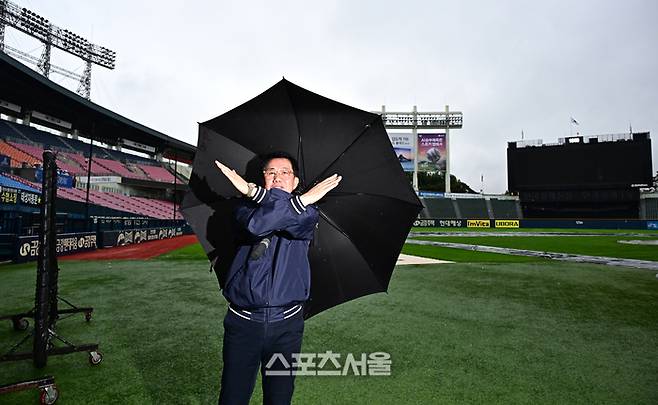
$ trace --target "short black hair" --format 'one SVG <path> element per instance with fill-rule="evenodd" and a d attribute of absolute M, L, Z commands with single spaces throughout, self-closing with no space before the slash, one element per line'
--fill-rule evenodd
<path fill-rule="evenodd" d="M 293 156 L 286 152 L 282 151 L 276 151 L 260 156 L 262 163 L 262 170 L 265 170 L 267 165 L 271 160 L 279 158 L 283 158 L 289 160 L 291 164 L 295 176 L 299 176 L 299 167 L 297 161 Z"/>

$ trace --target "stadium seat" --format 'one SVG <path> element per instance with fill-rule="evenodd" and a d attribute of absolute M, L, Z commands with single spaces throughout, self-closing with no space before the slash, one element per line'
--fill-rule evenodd
<path fill-rule="evenodd" d="M 37 164 L 41 163 L 41 160 L 36 158 L 29 154 L 2 140 L 0 143 L 0 154 L 2 154 L 10 157 L 11 161 L 11 167 L 23 167 L 24 163 L 31 167 Z"/>
<path fill-rule="evenodd" d="M 485 201 L 484 199 L 467 199 L 457 199 L 457 202 L 462 218 L 467 219 L 488 219 L 489 217 Z"/>
<path fill-rule="evenodd" d="M 154 166 L 139 164 L 141 165 L 136 165 L 145 172 L 148 176 L 152 180 L 170 183 L 174 183 L 174 176 L 169 171 L 164 168 L 160 166 Z"/>
<path fill-rule="evenodd" d="M 520 207 L 517 211 L 518 204 L 519 204 L 517 200 L 503 200 L 491 199 L 490 201 L 494 214 L 494 219 L 520 219 L 519 217 Z"/>

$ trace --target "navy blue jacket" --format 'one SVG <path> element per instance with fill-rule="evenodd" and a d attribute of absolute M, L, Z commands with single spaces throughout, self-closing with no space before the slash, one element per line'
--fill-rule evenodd
<path fill-rule="evenodd" d="M 238 237 L 238 250 L 227 276 L 223 294 L 230 303 L 242 308 L 282 307 L 306 301 L 310 291 L 310 268 L 308 258 L 308 248 L 318 221 L 318 211 L 313 205 L 304 206 L 299 197 L 277 188 L 267 190 L 259 186 L 252 200 L 246 198 L 236 207 L 235 216 L 238 230 L 242 232 Z M 268 246 L 260 256 L 256 258 L 253 251 L 265 237 L 270 240 Z"/>

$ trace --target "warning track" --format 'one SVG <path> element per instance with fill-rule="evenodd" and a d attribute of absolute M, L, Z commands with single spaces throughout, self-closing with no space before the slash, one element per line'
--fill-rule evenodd
<path fill-rule="evenodd" d="M 149 259 L 198 242 L 196 235 L 184 235 L 178 237 L 123 246 L 101 249 L 89 252 L 85 252 L 61 257 L 57 260 L 140 260 Z"/>

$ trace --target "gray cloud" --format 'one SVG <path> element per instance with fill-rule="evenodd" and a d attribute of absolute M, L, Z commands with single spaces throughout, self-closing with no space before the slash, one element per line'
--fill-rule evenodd
<path fill-rule="evenodd" d="M 362 109 L 377 110 L 385 103 L 389 110 L 410 110 L 414 104 L 421 110 L 442 110 L 445 104 L 464 113 L 464 129 L 452 131 L 452 172 L 478 190 L 484 173 L 486 193 L 506 191 L 506 142 L 519 139 L 523 129 L 527 139 L 541 138 L 550 143 L 569 133 L 569 116 L 574 116 L 582 124 L 575 129 L 586 135 L 627 132 L 631 122 L 635 131 L 658 129 L 657 39 L 658 2 L 650 1 L 581 1 L 571 2 L 475 1 L 455 2 L 433 1 L 328 1 L 232 2 L 198 1 L 91 2 L 31 0 L 19 3 L 55 22 L 116 51 L 118 58 L 116 71 L 94 68 L 92 98 L 98 103 L 149 126 L 190 143 L 196 143 L 196 123 L 214 117 L 262 92 L 283 76 L 303 87 Z M 10 43 L 21 35 L 16 33 L 5 39 Z"/>

